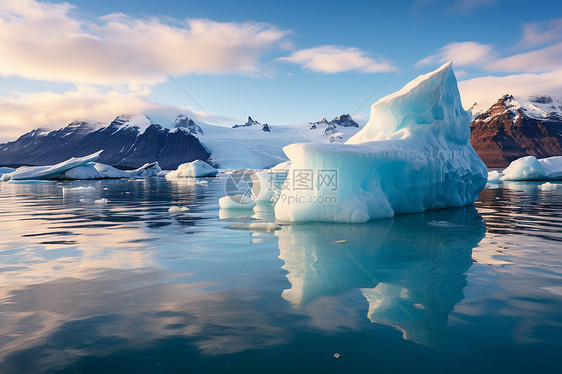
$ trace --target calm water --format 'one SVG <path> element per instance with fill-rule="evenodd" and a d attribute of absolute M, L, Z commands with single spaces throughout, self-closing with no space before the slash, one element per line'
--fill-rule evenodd
<path fill-rule="evenodd" d="M 272 212 L 219 212 L 217 200 L 223 195 L 224 180 L 216 177 L 205 184 L 170 182 L 162 179 L 24 184 L 0 184 L 0 299 L 0 373 L 149 373 L 156 372 L 201 373 L 224 372 L 247 373 L 351 373 L 490 372 L 531 373 L 562 371 L 562 184 L 518 183 L 486 187 L 475 207 L 427 212 L 357 225 L 316 223 L 286 226 L 275 232 L 247 230 L 248 222 L 272 221 Z M 63 194 L 62 188 L 93 186 L 96 190 Z M 190 209 L 174 216 L 168 210 L 173 205 Z M 106 206 L 92 202 L 102 197 L 109 201 Z"/>

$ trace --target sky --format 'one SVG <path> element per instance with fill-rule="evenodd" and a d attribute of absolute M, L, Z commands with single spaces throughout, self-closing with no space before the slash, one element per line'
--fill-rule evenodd
<path fill-rule="evenodd" d="M 370 0 L 323 1 L 175 0 L 168 1 L 118 0 L 71 0 L 67 2 L 31 0 L 0 0 L 0 142 L 9 141 L 34 128 L 58 129 L 77 118 L 107 124 L 119 114 L 147 113 L 156 117 L 184 113 L 199 121 L 226 126 L 244 122 L 248 115 L 259 121 L 275 125 L 331 119 L 343 113 L 350 113 L 360 124 L 368 121 L 370 104 L 399 89 L 417 76 L 431 71 L 452 60 L 465 108 L 476 102 L 487 107 L 505 93 L 517 95 L 548 94 L 562 96 L 562 1 L 448 0 L 380 1 Z"/>

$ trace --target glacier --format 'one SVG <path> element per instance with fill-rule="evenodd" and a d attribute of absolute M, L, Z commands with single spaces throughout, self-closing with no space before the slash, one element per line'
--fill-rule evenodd
<path fill-rule="evenodd" d="M 171 172 L 166 175 L 166 179 L 186 178 L 203 177 L 213 177 L 218 174 L 218 170 L 212 167 L 212 166 L 201 160 L 195 160 L 195 161 L 179 165 L 178 169 Z"/>
<path fill-rule="evenodd" d="M 358 132 L 343 144 L 319 144 L 301 143 L 288 145 L 283 149 L 291 162 L 288 178 L 275 205 L 275 218 L 281 222 L 317 221 L 336 222 L 366 222 L 373 219 L 389 218 L 398 213 L 411 213 L 440 208 L 465 206 L 474 203 L 487 181 L 488 170 L 470 144 L 470 132 L 471 112 L 463 109 L 455 75 L 450 61 L 433 72 L 420 76 L 395 93 L 383 98 L 372 105 L 369 122 Z M 297 188 L 297 178 L 303 171 L 314 173 L 312 187 L 307 189 Z M 327 178 L 327 172 L 331 172 L 331 178 Z"/>
<path fill-rule="evenodd" d="M 141 168 L 126 171 L 117 169 L 111 166 L 95 162 L 103 151 L 101 150 L 90 155 L 70 159 L 55 165 L 37 166 L 29 166 L 21 167 L 12 172 L 4 174 L 0 177 L 0 181 L 33 180 L 71 180 L 94 179 L 142 178 L 145 177 L 155 176 L 162 171 L 157 162 L 143 165 Z"/>
<path fill-rule="evenodd" d="M 526 156 L 513 161 L 510 164 L 503 172 L 499 180 L 506 181 L 544 180 L 562 180 L 562 156 L 557 156 L 546 158 L 538 159 L 534 156 Z"/>

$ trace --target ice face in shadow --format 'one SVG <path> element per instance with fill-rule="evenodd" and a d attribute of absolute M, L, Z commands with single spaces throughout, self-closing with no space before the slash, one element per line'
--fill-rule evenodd
<path fill-rule="evenodd" d="M 330 144 L 320 147 L 313 144 L 291 144 L 283 149 L 292 162 L 288 178 L 294 178 L 284 185 L 275 208 L 276 218 L 281 221 L 365 222 L 372 219 L 393 217 L 396 213 L 420 212 L 431 209 L 466 206 L 474 202 L 486 183 L 487 169 L 470 144 L 470 128 L 471 114 L 463 109 L 452 65 L 448 63 L 432 73 L 420 76 L 399 91 L 380 100 L 372 105 L 370 121 L 344 144 Z M 296 176 L 302 170 L 317 173 L 315 183 L 308 189 L 296 188 Z M 333 174 L 332 183 L 324 183 L 328 180 L 321 176 L 329 171 Z"/>
<path fill-rule="evenodd" d="M 426 212 L 419 214 L 397 216 L 393 219 L 373 221 L 363 225 L 312 223 L 308 224 L 283 226 L 276 234 L 279 238 L 280 257 L 283 261 L 291 287 L 283 291 L 282 296 L 296 307 L 300 308 L 317 299 L 352 289 L 360 289 L 369 304 L 367 315 L 372 322 L 392 326 L 402 331 L 404 338 L 427 346 L 438 347 L 447 327 L 448 315 L 457 303 L 463 299 L 463 289 L 466 284 L 465 272 L 472 265 L 471 251 L 485 236 L 485 225 L 474 207 L 467 207 Z"/>

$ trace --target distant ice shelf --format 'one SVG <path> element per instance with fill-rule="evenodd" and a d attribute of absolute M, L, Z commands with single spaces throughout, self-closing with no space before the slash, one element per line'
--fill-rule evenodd
<path fill-rule="evenodd" d="M 3 174 L 0 178 L 0 181 L 33 180 L 76 180 L 99 179 L 138 178 L 156 176 L 161 170 L 157 162 L 153 163 L 147 164 L 135 170 L 126 171 L 117 169 L 111 166 L 95 162 L 103 151 L 101 150 L 85 157 L 72 158 L 66 161 L 54 165 L 27 167 L 21 167 L 11 172 Z"/>

